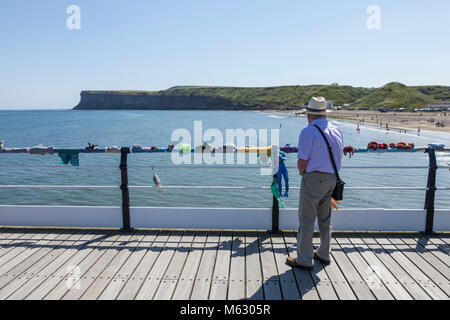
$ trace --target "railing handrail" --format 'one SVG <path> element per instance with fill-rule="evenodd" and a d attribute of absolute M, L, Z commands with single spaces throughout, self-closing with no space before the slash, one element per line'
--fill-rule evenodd
<path fill-rule="evenodd" d="M 241 165 L 217 165 L 202 164 L 198 165 L 142 165 L 128 166 L 127 169 L 226 169 L 232 170 L 241 169 L 257 169 L 272 168 L 269 166 Z M 93 169 L 117 169 L 117 166 L 77 166 L 77 167 L 62 165 L 54 165 L 52 166 L 0 166 L 0 169 L 65 169 L 70 168 Z M 341 169 L 428 169 L 430 166 L 342 166 Z M 438 166 L 437 169 L 450 169 L 450 166 Z M 297 166 L 286 166 L 287 169 L 297 169 Z"/>
<path fill-rule="evenodd" d="M 125 147 L 120 148 L 121 160 L 120 164 L 121 176 L 121 186 L 80 185 L 0 185 L 0 189 L 15 188 L 76 188 L 81 189 L 120 188 L 122 192 L 122 206 L 123 230 L 129 231 L 131 229 L 130 224 L 130 215 L 129 188 L 139 189 L 137 188 L 155 189 L 159 187 L 153 186 L 128 186 L 128 169 L 169 169 L 173 168 L 180 169 L 193 169 L 195 168 L 208 169 L 271 169 L 271 166 L 263 165 L 195 165 L 142 165 L 128 166 L 127 161 L 128 154 L 130 154 L 131 148 Z M 426 190 L 426 196 L 425 203 L 426 217 L 425 233 L 433 233 L 434 206 L 435 192 L 438 190 L 450 190 L 450 187 L 436 187 L 436 173 L 437 169 L 449 169 L 450 166 L 437 166 L 435 153 L 435 149 L 430 145 L 424 152 L 429 154 L 429 166 L 343 166 L 342 169 L 428 169 L 428 178 L 427 187 L 411 187 L 407 186 L 391 187 L 346 187 L 347 190 Z M 165 186 L 162 188 L 173 189 L 240 189 L 270 189 L 270 187 L 252 186 Z M 279 208 L 275 196 L 273 196 L 272 215 L 272 231 L 277 233 L 279 222 Z M 32 168 L 67 168 L 61 165 L 59 166 L 0 166 L 0 168 L 21 168 L 25 169 Z M 102 168 L 118 168 L 115 166 L 78 166 L 75 168 L 93 168 L 97 169 Z M 278 157 L 278 146 L 272 146 L 272 162 L 276 162 L 274 156 Z M 295 169 L 298 167 L 288 165 L 287 169 Z M 292 187 L 292 189 L 300 189 L 300 187 Z"/>
<path fill-rule="evenodd" d="M 244 189 L 267 190 L 272 187 L 260 186 L 231 186 L 209 185 L 198 186 L 196 185 L 171 185 L 159 187 L 150 185 L 128 185 L 128 188 L 141 189 L 217 189 Z M 0 189 L 55 189 L 115 189 L 120 188 L 120 185 L 0 185 Z M 346 187 L 346 190 L 415 190 L 426 191 L 430 189 L 423 187 L 395 186 L 376 187 L 365 186 L 359 187 Z M 450 190 L 450 187 L 436 187 L 436 190 Z M 297 186 L 291 186 L 290 189 L 294 190 L 298 190 L 301 188 Z"/>

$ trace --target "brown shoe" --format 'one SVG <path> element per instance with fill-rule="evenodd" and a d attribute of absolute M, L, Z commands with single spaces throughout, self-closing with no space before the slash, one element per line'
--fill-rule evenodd
<path fill-rule="evenodd" d="M 321 262 L 321 263 L 325 265 L 328 265 L 332 262 L 329 260 L 327 260 L 320 257 L 317 253 L 317 251 L 314 251 L 314 258 Z"/>
<path fill-rule="evenodd" d="M 291 257 L 287 257 L 286 259 L 286 263 L 291 266 L 293 267 L 297 267 L 302 269 L 310 271 L 314 268 L 311 266 L 306 266 L 299 264 L 295 261 L 295 258 Z"/>

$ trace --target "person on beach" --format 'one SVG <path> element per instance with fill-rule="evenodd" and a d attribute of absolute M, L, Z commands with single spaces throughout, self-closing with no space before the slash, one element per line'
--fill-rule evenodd
<path fill-rule="evenodd" d="M 330 200 L 337 181 L 336 175 L 333 167 L 325 140 L 317 126 L 323 131 L 327 140 L 330 145 L 337 169 L 340 170 L 343 153 L 343 132 L 328 121 L 326 113 L 326 100 L 322 97 L 313 97 L 306 110 L 308 126 L 302 130 L 299 136 L 298 151 L 298 166 L 299 172 L 302 177 L 299 204 L 299 221 L 300 225 L 297 237 L 297 257 L 287 257 L 286 261 L 289 265 L 309 270 L 313 268 L 313 259 L 316 259 L 326 265 L 330 263 L 331 217 L 331 209 Z M 317 217 L 321 243 L 319 250 L 314 251 L 312 240 L 314 232 L 314 224 Z"/>

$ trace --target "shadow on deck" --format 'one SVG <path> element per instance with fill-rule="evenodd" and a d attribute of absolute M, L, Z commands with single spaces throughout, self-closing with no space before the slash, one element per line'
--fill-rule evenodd
<path fill-rule="evenodd" d="M 284 232 L 279 234 L 251 231 L 193 231 L 171 230 L 139 230 L 129 233 L 107 230 L 79 230 L 0 228 L 0 299 L 239 299 L 347 299 L 356 300 L 393 299 L 446 300 L 450 299 L 450 234 L 437 234 L 429 237 L 419 233 L 351 233 L 335 232 L 332 242 L 332 263 L 326 267 L 316 261 L 312 271 L 293 269 L 285 264 L 285 258 L 289 255 L 296 256 L 296 232 Z M 319 239 L 316 233 L 313 244 L 319 246 Z"/>

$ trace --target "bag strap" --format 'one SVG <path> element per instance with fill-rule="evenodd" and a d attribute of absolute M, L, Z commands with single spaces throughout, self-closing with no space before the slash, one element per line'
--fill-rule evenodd
<path fill-rule="evenodd" d="M 338 181 L 340 181 L 339 173 L 338 172 L 334 158 L 332 151 L 332 149 L 328 141 L 328 140 L 325 135 L 321 128 L 317 125 L 314 125 L 319 131 L 324 139 L 326 143 L 331 160 L 336 176 Z"/>

